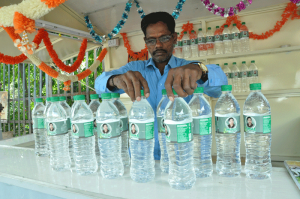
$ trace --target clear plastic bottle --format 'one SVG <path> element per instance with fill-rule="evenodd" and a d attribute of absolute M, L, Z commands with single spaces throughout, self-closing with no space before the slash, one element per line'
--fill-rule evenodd
<path fill-rule="evenodd" d="M 223 40 L 223 36 L 219 26 L 216 26 L 216 29 L 214 34 L 215 42 L 214 44 L 215 52 L 216 55 L 223 54 L 224 52 Z"/>
<path fill-rule="evenodd" d="M 196 177 L 194 168 L 193 163 L 193 140 L 192 125 L 193 123 L 192 112 L 188 105 L 183 98 L 179 97 L 173 88 L 174 97 L 174 102 L 169 102 L 165 109 L 165 113 L 164 117 L 166 126 L 166 131 L 165 131 L 167 143 L 167 147 L 169 156 L 169 184 L 172 188 L 180 190 L 184 190 L 192 188 L 196 181 Z"/>
<path fill-rule="evenodd" d="M 244 121 L 245 138 L 246 156 L 245 169 L 246 177 L 256 179 L 265 179 L 270 177 L 272 172 L 271 157 L 270 150 L 271 152 L 271 110 L 269 102 L 261 92 L 261 83 L 256 83 L 250 85 L 251 92 L 247 98 L 245 102 L 243 111 Z"/>
<path fill-rule="evenodd" d="M 127 110 L 125 106 L 120 99 L 120 94 L 118 93 L 112 93 L 112 99 L 113 103 L 117 108 L 119 112 L 120 116 L 120 128 L 122 140 L 122 145 L 121 149 L 122 159 L 124 166 L 126 167 L 130 166 L 129 147 L 129 136 L 128 127 L 129 129 L 128 122 L 128 117 Z"/>
<path fill-rule="evenodd" d="M 206 39 L 206 37 L 204 33 L 202 32 L 202 28 L 199 28 L 198 37 L 198 45 L 199 57 L 202 57 L 207 55 Z"/>
<path fill-rule="evenodd" d="M 182 50 L 183 58 L 185 58 L 186 59 L 191 57 L 191 51 L 190 44 L 190 40 L 189 36 L 187 32 L 184 32 L 184 36 L 182 38 Z"/>
<path fill-rule="evenodd" d="M 239 105 L 237 101 L 231 93 L 232 87 L 231 85 L 225 85 L 221 87 L 222 91 L 222 94 L 218 100 L 215 107 L 215 124 L 216 134 L 215 134 L 217 149 L 217 157 L 216 168 L 218 175 L 226 177 L 230 177 L 239 176 L 241 172 L 240 147 L 241 138 L 240 127 L 240 109 Z"/>
<path fill-rule="evenodd" d="M 44 121 L 45 123 L 44 112 L 45 108 L 46 108 L 43 103 L 43 99 L 41 98 L 36 98 L 36 104 L 32 111 L 33 129 L 33 131 L 35 139 L 35 154 L 38 156 L 46 156 L 50 155 L 48 154 L 47 135 L 47 130 L 46 132 Z"/>
<path fill-rule="evenodd" d="M 122 161 L 121 150 L 121 139 L 120 120 L 120 116 L 119 112 L 117 108 L 113 103 L 111 99 L 111 93 L 101 93 L 102 102 L 97 111 L 97 129 L 99 146 L 101 158 L 101 164 L 100 171 L 103 178 L 112 179 L 118 178 L 124 175 L 124 166 Z"/>
<path fill-rule="evenodd" d="M 232 77 L 231 75 L 232 80 L 233 92 L 241 92 L 241 84 L 240 71 L 236 64 L 236 62 L 233 62 L 232 69 L 231 67 Z"/>
<path fill-rule="evenodd" d="M 206 34 L 206 41 L 207 55 L 214 55 L 214 42 L 215 40 L 213 30 L 212 32 L 211 27 L 208 27 L 208 30 Z"/>
<path fill-rule="evenodd" d="M 95 145 L 94 126 L 94 122 L 93 124 L 94 119 L 93 114 L 91 110 L 88 106 L 85 101 L 85 95 L 78 95 L 73 98 L 77 102 L 72 111 L 71 115 L 72 121 L 71 120 L 72 132 L 72 137 L 74 150 L 75 168 L 77 174 L 82 175 L 88 175 L 92 174 L 96 172 L 98 168 L 98 166 L 95 154 Z"/>
<path fill-rule="evenodd" d="M 239 53 L 241 51 L 240 48 L 240 32 L 238 28 L 237 29 L 236 24 L 233 24 L 233 27 L 231 31 L 232 35 L 231 36 L 232 39 L 233 53 Z"/>
<path fill-rule="evenodd" d="M 177 33 L 177 42 L 174 47 L 174 56 L 179 58 L 183 58 L 182 51 L 182 39 L 179 39 L 179 33 Z"/>
<path fill-rule="evenodd" d="M 249 36 L 249 32 L 245 22 L 242 22 L 242 26 L 240 28 L 240 37 L 241 47 L 241 51 L 244 52 L 250 51 Z"/>
<path fill-rule="evenodd" d="M 71 163 L 69 152 L 69 138 L 67 126 L 67 116 L 65 111 L 59 102 L 59 97 L 51 97 L 51 104 L 46 113 L 46 123 L 48 135 L 47 137 L 49 146 L 50 154 L 50 164 L 52 169 L 58 171 L 64 171 L 70 169 Z"/>
<path fill-rule="evenodd" d="M 154 112 L 151 106 L 144 96 L 144 92 L 145 91 L 141 90 L 141 101 L 135 101 L 133 104 L 129 113 L 129 119 L 130 141 L 131 159 L 130 176 L 135 182 L 144 183 L 154 180 L 155 175 L 154 146 Z"/>
<path fill-rule="evenodd" d="M 59 97 L 60 104 L 64 109 L 66 111 L 67 117 L 67 125 L 69 137 L 69 151 L 72 165 L 73 163 L 74 165 L 74 153 L 72 137 L 71 124 L 71 110 L 70 106 L 66 103 L 66 97 L 64 96 L 60 96 L 62 97 Z"/>
<path fill-rule="evenodd" d="M 240 69 L 241 85 L 241 92 L 248 92 L 249 90 L 249 78 L 247 76 L 249 70 L 248 69 L 247 64 L 246 66 L 246 61 L 244 61 L 243 60 L 242 65 Z"/>
<path fill-rule="evenodd" d="M 258 70 L 258 68 L 255 63 L 255 60 L 252 60 L 250 65 L 249 68 L 248 76 L 249 80 L 249 84 L 255 83 L 259 83 Z"/>
<path fill-rule="evenodd" d="M 47 116 L 46 115 L 47 111 L 51 104 L 51 101 L 52 97 L 47 97 L 46 99 L 46 103 L 45 108 L 43 114 L 45 119 L 44 120 L 45 130 L 46 132 L 46 136 L 48 136 L 47 129 L 48 129 L 46 119 Z M 49 146 L 48 139 L 46 140 L 47 142 L 48 153 L 50 156 Z"/>
<path fill-rule="evenodd" d="M 225 25 L 224 28 L 223 32 L 223 36 L 224 52 L 226 54 L 228 54 L 232 53 L 232 45 L 231 32 L 229 28 L 228 29 L 228 25 Z"/>
<path fill-rule="evenodd" d="M 90 97 L 91 101 L 89 105 L 89 107 L 91 110 L 93 114 L 94 119 L 93 122 L 94 127 L 95 143 L 95 153 L 98 165 L 98 168 L 100 168 L 100 163 L 101 165 L 100 158 L 100 153 L 98 144 L 98 140 L 97 127 L 96 115 L 98 108 L 100 105 L 99 99 L 99 95 L 97 94 L 91 94 Z"/>
<path fill-rule="evenodd" d="M 223 70 L 224 73 L 226 74 L 228 82 L 228 85 L 232 85 L 232 77 L 231 79 L 232 74 L 231 70 L 228 65 L 228 63 L 224 63 Z"/>
<path fill-rule="evenodd" d="M 213 167 L 211 154 L 212 140 L 211 126 L 212 122 L 212 113 L 210 105 L 203 95 L 203 91 L 204 91 L 203 87 L 198 87 L 194 92 L 193 98 L 190 100 L 189 105 L 192 111 L 193 121 L 193 127 L 194 149 L 194 167 L 196 175 L 199 178 L 210 177 L 213 172 Z"/>
<path fill-rule="evenodd" d="M 161 170 L 166 173 L 169 173 L 169 159 L 167 151 L 166 136 L 165 132 L 164 115 L 165 108 L 167 105 L 169 101 L 169 98 L 167 97 L 167 93 L 165 89 L 163 89 L 162 92 L 162 98 L 159 103 L 157 107 L 157 111 L 156 113 L 157 117 L 158 129 L 158 135 L 161 153 L 160 166 Z"/>
<path fill-rule="evenodd" d="M 198 57 L 198 40 L 196 32 L 193 30 L 192 29 L 190 36 L 190 42 L 191 46 L 190 44 L 191 52 L 191 57 Z"/>

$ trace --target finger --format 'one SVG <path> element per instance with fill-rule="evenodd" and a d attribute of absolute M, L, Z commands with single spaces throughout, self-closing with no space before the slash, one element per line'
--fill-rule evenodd
<path fill-rule="evenodd" d="M 134 74 L 131 79 L 134 89 L 135 96 L 134 98 L 138 101 L 142 100 L 141 99 L 141 85 L 139 80 Z"/>
<path fill-rule="evenodd" d="M 134 88 L 132 82 L 129 78 L 125 77 L 124 80 L 125 83 L 127 88 L 127 92 L 125 93 L 127 93 L 133 102 L 135 99 Z"/>
<path fill-rule="evenodd" d="M 167 95 L 170 101 L 174 101 L 174 95 L 172 89 L 173 79 L 174 81 L 173 77 L 174 79 L 173 74 L 173 70 L 171 69 L 168 74 L 167 78 L 165 82 L 165 88 L 167 92 Z"/>
<path fill-rule="evenodd" d="M 177 74 L 179 75 L 175 75 L 174 78 L 173 87 L 177 93 L 179 97 L 187 97 L 187 93 L 184 91 L 182 86 L 183 82 L 182 83 L 183 78 L 181 74 Z"/>
<path fill-rule="evenodd" d="M 147 82 L 141 74 L 141 73 L 138 72 L 137 74 L 137 78 L 139 78 L 139 80 L 143 88 L 145 96 L 147 99 L 150 95 L 150 90 Z"/>
<path fill-rule="evenodd" d="M 198 86 L 197 82 L 198 80 L 198 78 L 193 74 L 191 75 L 190 76 L 190 81 L 191 89 L 195 90 Z"/>
<path fill-rule="evenodd" d="M 194 91 L 191 87 L 190 80 L 190 74 L 187 72 L 185 72 L 184 77 L 182 81 L 184 91 L 189 95 L 191 95 L 195 92 Z"/>

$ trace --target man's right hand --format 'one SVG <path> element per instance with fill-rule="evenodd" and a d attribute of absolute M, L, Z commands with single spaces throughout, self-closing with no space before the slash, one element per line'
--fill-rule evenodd
<path fill-rule="evenodd" d="M 144 79 L 140 72 L 136 71 L 129 71 L 125 73 L 120 75 L 113 76 L 109 79 L 108 83 L 108 87 L 116 87 L 119 89 L 123 89 L 125 93 L 127 93 L 133 102 L 134 101 L 136 100 L 139 101 L 141 100 L 141 93 L 140 91 L 143 86 L 145 97 L 149 98 L 150 92 L 147 81 Z"/>

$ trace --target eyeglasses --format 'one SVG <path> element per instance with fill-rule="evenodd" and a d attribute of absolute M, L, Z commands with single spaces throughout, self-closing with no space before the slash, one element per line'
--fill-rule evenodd
<path fill-rule="evenodd" d="M 154 38 L 145 39 L 145 43 L 150 46 L 156 45 L 157 41 L 157 39 L 161 42 L 164 43 L 169 42 L 172 37 L 173 34 L 169 35 L 165 35 L 158 38 Z"/>

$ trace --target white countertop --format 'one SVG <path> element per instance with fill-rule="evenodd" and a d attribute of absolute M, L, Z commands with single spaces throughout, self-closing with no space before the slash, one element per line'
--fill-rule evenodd
<path fill-rule="evenodd" d="M 277 199 L 287 198 L 291 199 L 300 198 L 300 193 L 287 171 L 283 168 L 273 167 L 273 171 L 272 178 L 267 180 L 257 180 L 247 179 L 243 172 L 240 177 L 231 178 L 219 177 L 215 172 L 211 178 L 201 179 L 197 179 L 196 183 L 192 189 L 183 191 L 175 190 L 170 187 L 168 183 L 168 175 L 161 172 L 159 168 L 159 161 L 156 162 L 156 175 L 155 180 L 149 183 L 136 183 L 130 179 L 129 168 L 126 168 L 123 178 L 113 180 L 103 179 L 99 172 L 91 176 L 80 176 L 70 171 L 64 172 L 56 172 L 51 170 L 49 166 L 49 158 L 36 157 L 32 148 L 15 147 L 12 141 L 6 142 L 12 144 L 8 146 L 3 145 L 4 141 L 0 142 L 0 183 L 3 183 L 36 191 L 62 198 L 105 198 L 109 199 L 116 198 L 149 199 L 156 198 L 173 199 L 178 198 L 182 199 L 199 198 L 247 198 L 251 199 L 256 198 L 262 199 L 267 198 Z M 17 138 L 29 141 L 34 137 L 30 135 L 26 138 Z M 14 143 L 20 144 L 18 140 Z"/>

